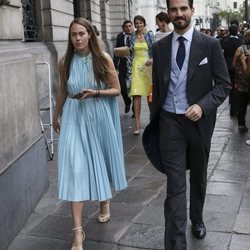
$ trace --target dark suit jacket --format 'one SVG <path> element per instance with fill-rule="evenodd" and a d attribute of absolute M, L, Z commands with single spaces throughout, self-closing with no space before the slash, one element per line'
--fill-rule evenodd
<path fill-rule="evenodd" d="M 189 64 L 187 76 L 187 96 L 189 104 L 197 104 L 203 109 L 203 117 L 197 122 L 198 128 L 206 146 L 206 149 L 209 154 L 210 149 L 211 139 L 215 124 L 217 107 L 225 100 L 231 89 L 231 84 L 223 54 L 218 40 L 194 30 L 190 51 Z M 173 34 L 170 35 L 163 38 L 153 45 L 153 98 L 150 124 L 145 128 L 143 135 L 143 145 L 146 153 L 149 159 L 152 163 L 160 172 L 165 173 L 165 172 L 160 155 L 158 137 L 159 139 L 159 130 L 158 126 L 159 113 L 167 95 L 169 84 L 171 69 L 171 62 L 172 38 Z"/>
<path fill-rule="evenodd" d="M 126 58 L 119 57 L 115 57 L 114 55 L 114 64 L 116 69 L 118 69 L 119 73 L 119 74 L 123 74 L 125 77 L 127 73 L 127 65 Z M 124 40 L 124 36 L 126 36 L 122 33 L 119 33 L 117 36 L 116 43 L 116 47 L 121 47 L 125 46 Z"/>
<path fill-rule="evenodd" d="M 224 52 L 224 56 L 227 64 L 228 69 L 231 70 L 233 69 L 233 67 L 232 63 L 236 49 L 242 45 L 243 44 L 243 40 L 240 38 L 233 37 L 229 37 L 229 38 L 221 43 L 221 46 Z"/>

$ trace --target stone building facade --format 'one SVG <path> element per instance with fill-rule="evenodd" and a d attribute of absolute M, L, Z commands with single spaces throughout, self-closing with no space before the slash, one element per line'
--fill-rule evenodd
<path fill-rule="evenodd" d="M 126 19 L 133 19 L 138 1 L 126 0 L 36 0 L 0 0 L 0 123 L 0 244 L 0 249 L 6 249 L 16 235 L 25 223 L 31 212 L 48 186 L 47 162 L 49 160 L 44 137 L 42 133 L 40 120 L 41 114 L 40 108 L 48 102 L 48 67 L 38 63 L 47 62 L 50 66 L 52 89 L 55 93 L 58 85 L 58 61 L 64 53 L 67 45 L 68 27 L 73 18 L 79 16 L 88 17 L 101 33 L 108 52 L 112 54 L 115 37 L 121 30 L 122 22 Z"/>

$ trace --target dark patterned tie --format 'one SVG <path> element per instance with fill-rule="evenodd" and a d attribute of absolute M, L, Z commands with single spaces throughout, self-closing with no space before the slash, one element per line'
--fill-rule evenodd
<path fill-rule="evenodd" d="M 176 61 L 179 68 L 181 70 L 185 57 L 185 46 L 184 42 L 185 38 L 181 36 L 178 38 L 179 42 L 179 46 L 176 57 Z"/>
<path fill-rule="evenodd" d="M 124 45 L 129 47 L 129 40 L 130 38 L 127 34 L 126 36 L 125 43 L 126 44 Z"/>

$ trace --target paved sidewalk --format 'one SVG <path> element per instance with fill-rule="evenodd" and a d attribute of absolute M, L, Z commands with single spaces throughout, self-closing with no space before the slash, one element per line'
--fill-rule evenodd
<path fill-rule="evenodd" d="M 96 220 L 98 209 L 98 202 L 86 202 L 84 210 L 83 224 L 86 235 L 84 250 L 163 250 L 164 223 L 163 210 L 166 188 L 166 177 L 153 169 L 144 153 L 141 142 L 141 135 L 133 136 L 133 120 L 130 114 L 123 114 L 124 109 L 121 97 L 119 100 L 124 146 L 126 171 L 128 183 L 128 188 L 120 193 L 115 193 L 111 203 L 111 220 L 105 224 L 98 224 Z M 187 234 L 188 250 L 250 250 L 250 147 L 246 145 L 245 141 L 250 135 L 239 135 L 236 118 L 230 118 L 227 101 L 219 108 L 217 122 L 213 138 L 208 171 L 208 184 L 206 200 L 204 211 L 204 221 L 208 231 L 205 240 L 197 240 L 191 236 L 190 221 L 188 221 Z M 50 185 L 48 190 L 42 198 L 22 230 L 7 250 L 70 250 L 72 234 L 70 212 L 68 203 L 57 200 L 57 193 L 56 160 L 48 162 Z M 148 122 L 148 108 L 144 99 L 142 114 L 142 126 L 145 127 Z M 246 123 L 250 125 L 250 114 Z"/>

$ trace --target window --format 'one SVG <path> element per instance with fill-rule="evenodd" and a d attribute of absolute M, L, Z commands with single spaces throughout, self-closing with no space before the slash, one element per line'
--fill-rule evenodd
<path fill-rule="evenodd" d="M 237 9 L 237 2 L 233 2 L 233 8 L 236 9 Z"/>
<path fill-rule="evenodd" d="M 74 17 L 76 18 L 81 16 L 80 13 L 80 4 L 79 0 L 73 0 L 74 12 Z"/>
<path fill-rule="evenodd" d="M 37 28 L 36 24 L 35 5 L 35 1 L 31 0 L 21 0 L 22 5 L 23 17 L 24 36 L 24 40 L 27 41 L 37 41 Z"/>

